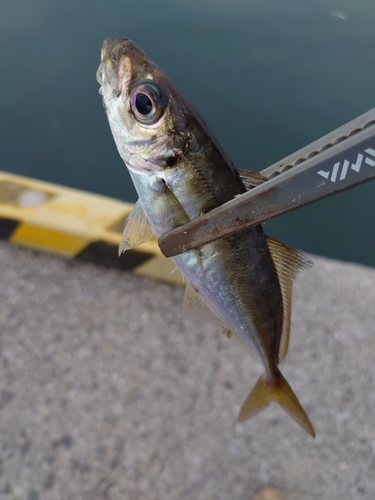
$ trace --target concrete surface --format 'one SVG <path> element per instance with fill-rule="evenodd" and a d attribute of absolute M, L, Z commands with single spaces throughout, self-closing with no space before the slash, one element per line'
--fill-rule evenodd
<path fill-rule="evenodd" d="M 251 420 L 241 424 L 237 423 L 238 409 L 262 370 L 235 342 L 225 338 L 212 326 L 197 318 L 185 318 L 182 313 L 183 290 L 123 272 L 35 253 L 1 242 L 0 247 L 1 294 L 0 307 L 1 328 L 0 359 L 0 500 L 94 500 L 98 499 L 155 500 L 250 500 L 261 484 L 269 483 L 281 488 L 289 500 L 342 499 L 375 499 L 375 269 L 316 258 L 314 269 L 301 273 L 295 284 L 291 346 L 282 370 L 310 416 L 317 434 L 315 441 L 302 430 L 275 404 Z"/>

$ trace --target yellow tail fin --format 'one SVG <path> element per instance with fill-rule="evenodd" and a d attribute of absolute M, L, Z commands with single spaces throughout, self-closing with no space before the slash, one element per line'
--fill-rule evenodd
<path fill-rule="evenodd" d="M 315 438 L 315 431 L 308 417 L 288 383 L 279 371 L 271 382 L 261 376 L 241 407 L 239 415 L 239 421 L 243 421 L 252 417 L 270 404 L 274 400 L 279 403 L 292 418 L 304 429 Z"/>

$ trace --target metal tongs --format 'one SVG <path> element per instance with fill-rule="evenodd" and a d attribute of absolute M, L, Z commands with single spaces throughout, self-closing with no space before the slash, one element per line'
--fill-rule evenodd
<path fill-rule="evenodd" d="M 162 235 L 159 239 L 159 246 L 165 257 L 171 257 L 238 231 L 248 226 L 255 225 L 322 199 L 352 188 L 375 178 L 375 108 L 369 111 L 316 141 L 260 172 L 267 180 L 243 194 L 188 223 Z"/>

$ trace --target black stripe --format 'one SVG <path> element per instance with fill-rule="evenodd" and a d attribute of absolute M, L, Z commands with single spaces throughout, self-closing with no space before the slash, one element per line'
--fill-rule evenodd
<path fill-rule="evenodd" d="M 76 259 L 92 262 L 108 267 L 113 267 L 125 270 L 131 270 L 140 265 L 154 256 L 152 253 L 136 252 L 138 251 L 129 250 L 123 255 L 119 257 L 118 254 L 118 247 L 103 241 L 97 241 L 99 242 L 94 242 L 89 245 L 76 256 Z"/>
<path fill-rule="evenodd" d="M 0 218 L 0 239 L 8 239 L 19 224 L 19 221 L 11 219 L 4 218 Z"/>

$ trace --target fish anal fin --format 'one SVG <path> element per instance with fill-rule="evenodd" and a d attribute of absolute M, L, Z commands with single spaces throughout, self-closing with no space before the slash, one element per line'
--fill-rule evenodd
<path fill-rule="evenodd" d="M 246 189 L 249 190 L 259 185 L 268 180 L 268 178 L 264 176 L 260 173 L 258 172 L 245 169 L 237 169 L 238 172 L 242 181 L 245 186 Z"/>
<path fill-rule="evenodd" d="M 288 383 L 279 371 L 278 371 L 273 380 L 269 381 L 263 376 L 261 376 L 248 396 L 242 406 L 239 415 L 240 422 L 248 419 L 255 415 L 270 404 L 272 401 L 276 401 L 291 417 L 296 422 L 313 437 L 315 437 L 315 431 L 308 417 Z"/>
<path fill-rule="evenodd" d="M 236 332 L 229 329 L 228 327 L 205 301 L 199 293 L 189 282 L 186 287 L 183 306 L 184 312 L 185 314 L 189 314 L 200 317 L 210 322 L 215 326 L 219 327 L 224 336 L 228 338 L 232 338 L 236 340 L 255 360 L 259 361 L 259 357 L 256 353 Z"/>
<path fill-rule="evenodd" d="M 200 317 L 209 321 L 214 325 L 219 327 L 224 335 L 229 338 L 234 334 L 231 331 L 226 325 L 216 314 L 197 291 L 188 283 L 186 287 L 183 305 L 183 309 L 185 314 L 189 314 Z"/>
<path fill-rule="evenodd" d="M 283 360 L 288 350 L 291 321 L 292 287 L 293 281 L 300 270 L 312 267 L 313 263 L 299 252 L 280 242 L 268 236 L 266 239 L 278 275 L 283 301 L 283 322 L 282 333 L 280 341 L 279 356 L 279 361 Z"/>
<path fill-rule="evenodd" d="M 126 220 L 119 248 L 119 255 L 132 248 L 151 239 L 153 233 L 149 222 L 145 214 L 140 200 L 138 200 L 129 216 Z"/>

